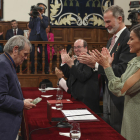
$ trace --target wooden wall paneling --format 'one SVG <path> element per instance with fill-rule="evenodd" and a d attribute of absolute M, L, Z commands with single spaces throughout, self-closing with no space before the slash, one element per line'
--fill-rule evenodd
<path fill-rule="evenodd" d="M 3 28 L 1 24 L 0 27 L 0 32 L 3 32 Z"/>
<path fill-rule="evenodd" d="M 63 41 L 67 42 L 68 40 L 68 28 L 62 28 L 64 35 L 63 33 L 64 39 Z"/>
<path fill-rule="evenodd" d="M 81 28 L 73 28 L 73 42 L 80 38 L 82 39 L 84 37 L 83 33 L 84 29 L 82 31 Z"/>
<path fill-rule="evenodd" d="M 26 75 L 22 76 L 20 76 L 22 75 L 18 76 L 19 81 L 21 85 L 21 87 L 38 87 L 39 85 L 39 77 L 33 76 L 24 76 Z"/>
<path fill-rule="evenodd" d="M 68 36 L 70 42 L 74 42 L 74 29 L 72 28 L 68 29 L 70 30 L 70 34 Z"/>
<path fill-rule="evenodd" d="M 90 29 L 91 33 L 91 41 L 89 42 L 97 42 L 97 29 L 93 28 L 95 29 Z"/>
<path fill-rule="evenodd" d="M 65 30 L 64 28 L 52 28 L 52 31 L 54 35 L 54 41 L 66 41 L 63 39 L 65 39 L 64 35 L 65 36 L 64 32 L 65 33 L 64 29 Z"/>
<path fill-rule="evenodd" d="M 35 75 L 31 75 L 26 74 L 22 75 L 18 75 L 18 78 L 21 85 L 21 87 L 39 87 L 39 83 L 44 79 L 49 79 L 52 83 L 54 88 L 55 87 L 57 86 L 57 82 L 58 80 L 55 74 L 49 75 L 44 75 L 46 74 L 42 75 L 43 74 Z"/>

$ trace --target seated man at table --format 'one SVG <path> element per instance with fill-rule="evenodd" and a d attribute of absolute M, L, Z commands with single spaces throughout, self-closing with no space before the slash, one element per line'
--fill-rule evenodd
<path fill-rule="evenodd" d="M 67 51 L 63 49 L 61 52 L 61 55 L 62 63 L 60 67 L 65 77 L 68 78 L 68 83 L 67 85 L 70 90 L 72 96 L 76 99 L 81 101 L 85 104 L 96 113 L 100 112 L 99 111 L 99 97 L 98 80 L 98 76 L 97 72 L 93 71 L 93 69 L 84 64 L 80 63 L 79 63 L 77 59 L 74 60 L 74 57 L 70 58 L 70 56 L 65 52 Z M 74 46 L 74 52 L 76 56 L 78 56 L 82 53 L 86 53 L 87 51 L 87 43 L 85 40 L 79 39 L 75 41 Z"/>

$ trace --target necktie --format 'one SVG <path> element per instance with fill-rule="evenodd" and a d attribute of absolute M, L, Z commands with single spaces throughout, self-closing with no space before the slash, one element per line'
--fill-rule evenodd
<path fill-rule="evenodd" d="M 111 42 L 111 44 L 109 48 L 109 51 L 111 51 L 115 43 L 115 41 L 116 35 L 113 35 Z"/>
<path fill-rule="evenodd" d="M 40 18 L 37 18 L 37 24 L 36 31 L 38 35 L 40 32 Z"/>
<path fill-rule="evenodd" d="M 80 61 L 76 60 L 75 65 L 76 66 L 80 63 L 78 62 Z"/>
<path fill-rule="evenodd" d="M 16 29 L 14 29 L 14 35 L 16 35 Z"/>

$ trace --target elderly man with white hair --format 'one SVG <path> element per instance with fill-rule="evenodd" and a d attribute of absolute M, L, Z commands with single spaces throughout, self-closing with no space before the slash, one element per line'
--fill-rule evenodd
<path fill-rule="evenodd" d="M 9 39 L 5 46 L 4 47 L 4 53 L 0 55 L 0 139 L 3 140 L 14 140 L 16 139 L 21 122 L 23 109 L 30 109 L 36 106 L 32 103 L 32 99 L 24 99 L 22 93 L 19 81 L 15 70 L 17 66 L 22 64 L 25 59 L 26 61 L 28 54 L 32 48 L 32 47 L 28 39 L 27 40 L 24 36 L 18 35 Z"/>

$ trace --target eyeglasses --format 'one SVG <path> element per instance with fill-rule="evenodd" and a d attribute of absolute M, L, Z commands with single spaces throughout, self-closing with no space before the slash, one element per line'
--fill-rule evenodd
<path fill-rule="evenodd" d="M 81 46 L 79 46 L 75 47 L 74 45 L 74 49 L 79 49 L 83 47 Z"/>

